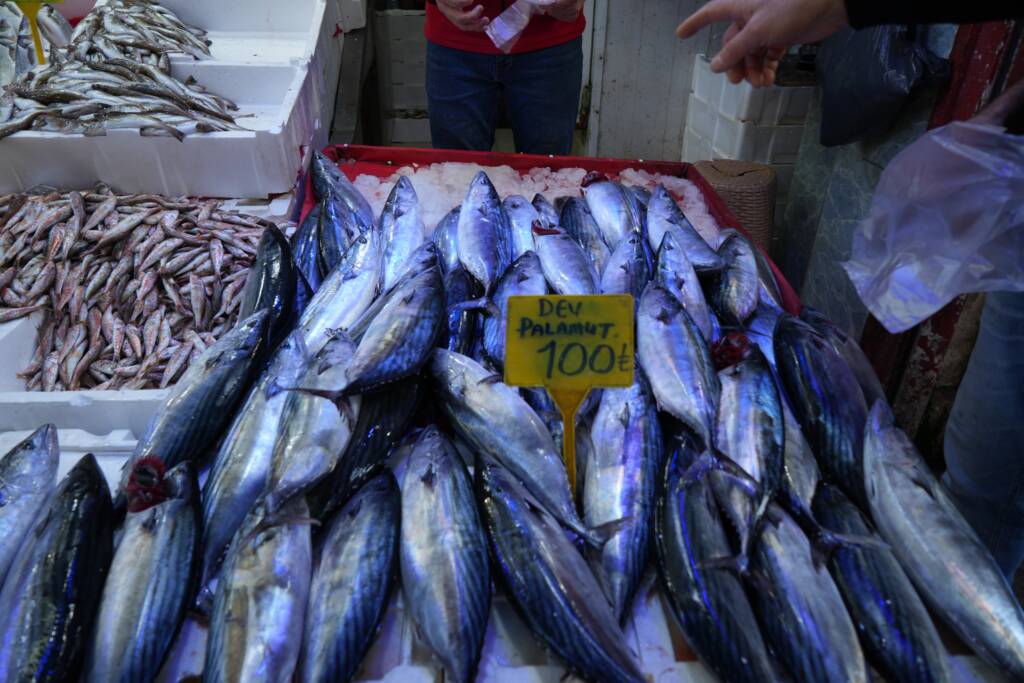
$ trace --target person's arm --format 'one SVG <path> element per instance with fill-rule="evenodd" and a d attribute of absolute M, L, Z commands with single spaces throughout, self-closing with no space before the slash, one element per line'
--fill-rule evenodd
<path fill-rule="evenodd" d="M 488 26 L 489 19 L 483 15 L 484 9 L 483 5 L 474 5 L 475 0 L 426 0 L 431 4 L 436 5 L 442 14 L 452 23 L 463 31 L 477 32 L 482 31 Z"/>
<path fill-rule="evenodd" d="M 968 1 L 940 0 L 844 0 L 850 26 L 858 28 L 889 24 L 970 23 L 1024 17 L 1024 5 L 1018 0 L 972 0 Z"/>
<path fill-rule="evenodd" d="M 712 72 L 727 72 L 730 81 L 737 83 L 746 78 L 753 86 L 771 85 L 781 56 L 790 45 L 820 40 L 847 26 L 856 28 L 884 24 L 927 23 L 966 23 L 1024 16 L 1024 8 L 1018 0 L 959 0 L 959 4 L 949 0 L 711 0 L 677 27 L 677 35 L 683 39 L 691 37 L 708 24 L 719 21 L 732 22 L 724 36 L 722 48 L 711 62 Z"/>

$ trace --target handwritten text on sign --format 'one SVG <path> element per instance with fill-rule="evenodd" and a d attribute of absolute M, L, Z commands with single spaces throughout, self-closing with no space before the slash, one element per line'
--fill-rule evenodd
<path fill-rule="evenodd" d="M 505 373 L 507 384 L 525 386 L 546 386 L 553 389 L 585 390 L 593 387 L 628 386 L 632 384 L 634 372 L 634 346 L 633 299 L 630 295 L 550 296 L 517 296 L 508 298 L 508 308 Z"/>

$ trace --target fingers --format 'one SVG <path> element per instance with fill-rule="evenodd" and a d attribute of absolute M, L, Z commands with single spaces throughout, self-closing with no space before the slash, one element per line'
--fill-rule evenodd
<path fill-rule="evenodd" d="M 708 24 L 718 21 L 735 20 L 741 18 L 737 0 L 713 0 L 690 16 L 677 27 L 676 34 L 681 39 L 686 39 L 691 37 Z"/>
<path fill-rule="evenodd" d="M 748 55 L 759 54 L 764 47 L 759 31 L 752 22 L 748 22 L 730 38 L 727 34 L 723 41 L 722 49 L 712 60 L 710 65 L 712 72 L 720 73 L 726 71 L 744 60 Z"/>

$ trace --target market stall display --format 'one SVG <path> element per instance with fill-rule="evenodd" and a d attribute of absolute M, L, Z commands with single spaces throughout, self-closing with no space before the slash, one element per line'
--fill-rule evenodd
<path fill-rule="evenodd" d="M 31 363 L 18 371 L 28 390 L 143 389 L 168 386 L 211 344 L 234 325 L 240 309 L 248 272 L 264 231 L 273 224 L 259 218 L 221 209 L 217 202 L 174 199 L 148 195 L 114 195 L 108 188 L 100 187 L 91 192 L 51 193 L 44 195 L 8 195 L 0 198 L 5 217 L 0 228 L 2 276 L 0 319 L 6 322 L 36 313 L 39 331 Z"/>
<path fill-rule="evenodd" d="M 729 680 L 867 680 L 868 664 L 887 675 L 952 680 L 964 669 L 945 652 L 917 593 L 920 589 L 937 615 L 965 628 L 980 656 L 1011 672 L 1021 664 L 1024 616 L 984 561 L 926 563 L 877 539 L 872 520 L 889 544 L 927 533 L 928 515 L 894 516 L 894 506 L 918 504 L 901 473 L 919 457 L 891 425 L 855 352 L 820 315 L 794 316 L 799 305 L 762 255 L 701 190 L 700 179 L 626 171 L 526 173 L 510 196 L 495 187 L 500 168 L 380 167 L 376 176 L 354 179 L 319 154 L 313 162 L 307 210 L 290 243 L 207 204 L 186 207 L 158 197 L 113 204 L 99 231 L 85 226 L 107 197 L 85 193 L 79 241 L 97 253 L 163 228 L 212 242 L 229 225 L 255 262 L 238 324 L 228 325 L 167 394 L 111 494 L 100 488 L 83 510 L 127 509 L 126 537 L 136 549 L 150 538 L 130 531 L 146 524 L 179 563 L 130 563 L 122 547 L 80 559 L 109 573 L 102 595 L 62 595 L 59 608 L 75 615 L 83 644 L 46 663 L 57 677 L 88 667 L 113 681 L 133 666 L 176 680 L 183 675 L 315 680 L 382 679 L 394 666 L 398 623 L 416 623 L 418 660 L 459 680 L 507 680 L 500 648 L 526 647 L 525 632 L 512 636 L 510 605 L 564 667 L 590 681 L 640 681 L 650 674 L 651 604 L 667 599 L 687 641 L 708 669 Z M 509 295 L 556 293 L 630 293 L 636 297 L 638 357 L 633 387 L 595 391 L 579 412 L 577 435 L 581 487 L 578 510 L 559 454 L 559 413 L 545 394 L 501 381 Z M 46 222 L 9 203 L 5 225 L 48 224 L 27 243 L 57 269 L 68 260 L 51 233 L 78 218 L 72 196 L 28 197 Z M 56 452 L 56 430 L 47 426 L 0 461 L 6 469 L 26 468 L 23 452 Z M 32 506 L 59 516 L 69 493 L 47 498 L 58 479 L 50 470 L 34 475 Z M 985 589 L 952 603 L 933 588 L 958 571 L 984 578 Z M 43 585 L 3 583 L 0 602 L 25 605 L 46 597 Z M 10 648 L 0 651 L 0 670 L 13 673 L 40 665 L 33 654 Z M 190 620 L 172 644 L 197 584 L 197 606 L 209 614 L 209 637 Z M 879 591 L 900 620 L 858 611 Z M 95 462 L 85 458 L 62 483 L 95 478 Z M 184 243 L 204 265 L 213 274 L 210 246 Z M 983 613 L 999 613 L 999 628 L 978 634 Z M 102 244 L 105 232 L 141 214 L 134 226 Z M 207 317 L 182 298 L 192 326 L 204 327 Z M 160 607 L 148 607 L 127 585 L 142 585 Z M 21 618 L 7 625 L 12 639 L 35 623 Z M 442 190 L 454 173 L 467 179 L 457 194 Z M 682 680 L 703 680 L 701 670 L 673 669 Z M 26 553 L 13 570 L 19 577 L 38 556 Z M 546 194 L 527 202 L 532 183 L 544 183 Z M 575 175 L 575 189 L 558 196 L 565 175 Z M 864 467 L 885 489 L 863 487 Z M 190 478 L 210 466 L 199 493 Z M 77 517 L 69 524 L 110 524 Z"/>
<path fill-rule="evenodd" d="M 234 198 L 261 197 L 290 191 L 310 149 L 326 143 L 340 65 L 340 38 L 334 35 L 340 3 L 326 0 L 300 0 L 284 5 L 273 1 L 204 3 L 140 0 L 99 2 L 77 25 L 71 45 L 52 51 L 52 61 L 22 76 L 0 109 L 1 130 L 9 134 L 0 141 L 0 192 L 25 191 L 38 184 L 72 188 L 86 187 L 100 179 L 123 192 Z M 60 165 L 46 161 L 60 157 Z"/>

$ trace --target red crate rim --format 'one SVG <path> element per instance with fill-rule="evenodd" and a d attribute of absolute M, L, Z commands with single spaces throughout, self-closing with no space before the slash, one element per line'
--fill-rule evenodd
<path fill-rule="evenodd" d="M 681 177 L 694 183 L 703 193 L 710 214 L 722 227 L 734 227 L 749 238 L 749 234 L 713 188 L 693 165 L 683 162 L 651 161 L 639 159 L 627 159 L 540 155 L 357 145 L 334 145 L 324 148 L 323 153 L 337 164 L 350 180 L 364 174 L 385 178 L 391 176 L 401 166 L 422 166 L 445 162 L 470 163 L 482 166 L 508 166 L 524 174 L 533 168 L 546 167 L 556 170 L 566 168 L 582 168 L 588 171 L 599 171 L 612 176 L 630 168 L 666 175 Z M 781 295 L 783 307 L 791 314 L 798 314 L 802 306 L 798 295 L 766 253 L 761 250 L 773 273 Z M 310 176 L 307 172 L 303 185 L 303 198 L 300 222 L 310 212 L 314 202 Z"/>

